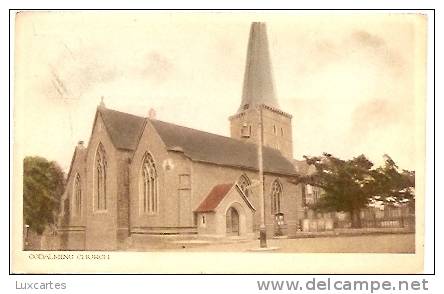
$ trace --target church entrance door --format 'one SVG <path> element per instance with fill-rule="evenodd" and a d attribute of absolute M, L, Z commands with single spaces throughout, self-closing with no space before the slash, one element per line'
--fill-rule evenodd
<path fill-rule="evenodd" d="M 228 236 L 238 236 L 239 234 L 239 215 L 236 209 L 232 207 L 230 207 L 227 212 L 226 215 L 226 232 Z"/>

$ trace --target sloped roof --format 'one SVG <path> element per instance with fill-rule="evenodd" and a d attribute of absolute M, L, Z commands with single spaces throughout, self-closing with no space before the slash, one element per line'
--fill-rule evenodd
<path fill-rule="evenodd" d="M 203 200 L 195 211 L 196 212 L 207 212 L 214 211 L 227 194 L 230 191 L 234 184 L 230 183 L 231 184 L 221 184 L 214 186 L 208 195 Z"/>
<path fill-rule="evenodd" d="M 307 174 L 308 170 L 309 170 L 309 166 L 306 162 L 305 160 L 293 160 L 294 165 L 296 169 L 299 174 Z"/>
<path fill-rule="evenodd" d="M 298 174 L 303 175 L 310 175 L 316 172 L 316 169 L 314 165 L 310 165 L 304 160 L 293 160 L 294 165 Z"/>
<path fill-rule="evenodd" d="M 137 147 L 139 136 L 142 130 L 145 123 L 145 118 L 109 109 L 103 107 L 99 107 L 98 110 L 101 115 L 107 130 L 110 136 L 112 141 L 116 148 L 134 151 Z"/>
<path fill-rule="evenodd" d="M 82 156 L 82 158 L 85 154 L 85 149 L 83 147 L 81 148 L 78 147 L 80 146 L 76 146 L 74 150 L 74 152 L 71 161 L 68 173 L 67 174 L 66 180 L 68 180 L 70 178 L 73 166 L 75 161 L 77 157 L 78 156 Z"/>
<path fill-rule="evenodd" d="M 258 170 L 257 149 L 257 145 L 250 143 L 243 142 L 239 140 L 177 125 L 157 120 L 149 120 L 158 133 L 165 144 L 170 150 L 174 150 L 182 152 L 192 160 L 197 161 L 228 166 L 245 168 Z M 112 140 L 116 148 L 128 150 L 135 150 L 137 146 L 146 118 L 141 117 L 105 108 L 98 108 L 101 115 Z M 292 175 L 296 173 L 296 170 L 292 163 L 277 150 L 264 146 L 263 150 L 264 166 L 264 171 L 267 172 Z"/>
<path fill-rule="evenodd" d="M 189 156 L 192 160 L 223 165 L 248 168 L 258 170 L 257 145 L 250 143 L 243 142 L 237 139 L 209 133 L 152 119 L 151 122 L 167 146 L 174 150 L 180 147 L 183 151 L 185 155 Z M 295 174 L 296 170 L 290 161 L 283 156 L 279 151 L 268 147 L 263 147 L 264 171 L 269 172 L 285 174 Z"/>

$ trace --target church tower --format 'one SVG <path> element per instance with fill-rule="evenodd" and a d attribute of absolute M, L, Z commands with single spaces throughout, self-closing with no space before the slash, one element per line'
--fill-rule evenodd
<path fill-rule="evenodd" d="M 291 115 L 280 110 L 276 96 L 273 81 L 270 57 L 265 23 L 255 22 L 251 24 L 247 54 L 242 97 L 241 103 L 237 113 L 229 118 L 230 122 L 231 137 L 249 142 L 258 143 L 259 136 L 259 132 L 262 131 L 263 145 L 279 150 L 286 157 L 292 159 L 293 157 Z"/>

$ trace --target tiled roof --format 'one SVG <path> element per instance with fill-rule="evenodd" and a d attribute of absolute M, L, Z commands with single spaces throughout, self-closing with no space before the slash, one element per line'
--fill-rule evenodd
<path fill-rule="evenodd" d="M 196 212 L 207 212 L 214 211 L 215 209 L 231 189 L 233 185 L 235 184 L 232 183 L 228 184 L 220 184 L 213 187 L 213 188 L 204 200 L 203 200 L 195 211 Z"/>
<path fill-rule="evenodd" d="M 305 174 L 307 173 L 309 169 L 309 165 L 307 164 L 305 160 L 293 160 L 293 163 L 296 169 L 299 174 Z"/>
<path fill-rule="evenodd" d="M 193 160 L 197 161 L 256 170 L 258 169 L 257 145 L 232 138 L 209 133 L 152 119 L 151 122 L 159 134 L 166 145 L 173 150 L 181 150 L 189 157 Z M 287 159 L 277 150 L 267 147 L 263 147 L 264 171 L 272 173 L 287 174 L 291 175 L 297 173 L 292 163 Z"/>
<path fill-rule="evenodd" d="M 169 123 L 157 120 L 149 120 L 158 133 L 165 144 L 170 150 L 174 150 L 182 152 L 192 160 L 202 162 L 215 164 L 257 170 L 258 168 L 257 151 L 257 145 L 245 142 L 232 138 L 218 135 Z M 141 117 L 117 111 L 99 107 L 99 111 L 102 116 L 107 129 L 113 142 L 117 148 L 134 151 L 136 149 L 146 118 Z M 267 147 L 263 147 L 264 168 L 264 172 L 292 175 L 296 174 L 296 170 L 293 164 L 277 150 Z"/>
<path fill-rule="evenodd" d="M 112 141 L 116 148 L 134 151 L 137 147 L 139 136 L 145 123 L 145 118 L 109 109 L 103 107 L 99 107 L 98 110 L 101 115 L 107 130 L 110 136 Z"/>

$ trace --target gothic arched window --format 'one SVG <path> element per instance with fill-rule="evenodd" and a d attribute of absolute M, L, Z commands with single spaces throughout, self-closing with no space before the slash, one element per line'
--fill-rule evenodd
<path fill-rule="evenodd" d="M 157 180 L 158 178 L 155 164 L 153 159 L 151 155 L 147 152 L 144 157 L 142 165 L 141 174 L 142 187 L 141 191 L 142 195 L 141 200 L 141 211 L 144 213 L 156 213 L 158 210 L 158 187 Z"/>
<path fill-rule="evenodd" d="M 248 197 L 249 195 L 249 187 L 251 184 L 251 182 L 249 178 L 244 174 L 239 178 L 238 183 L 238 185 L 239 187 L 245 195 L 246 196 Z"/>
<path fill-rule="evenodd" d="M 274 215 L 281 212 L 281 201 L 283 190 L 282 186 L 278 179 L 277 179 L 272 183 L 271 192 L 271 211 L 273 215 Z"/>
<path fill-rule="evenodd" d="M 77 215 L 81 215 L 82 199 L 82 193 L 80 175 L 78 174 L 76 174 L 76 176 L 74 180 L 74 184 L 73 199 L 74 203 L 73 204 L 74 210 L 74 214 Z"/>
<path fill-rule="evenodd" d="M 103 145 L 99 144 L 96 155 L 95 168 L 96 173 L 95 184 L 96 197 L 95 202 L 95 206 L 96 210 L 106 210 L 107 206 L 106 199 L 107 186 L 106 188 L 107 170 L 107 165 L 106 154 Z"/>

